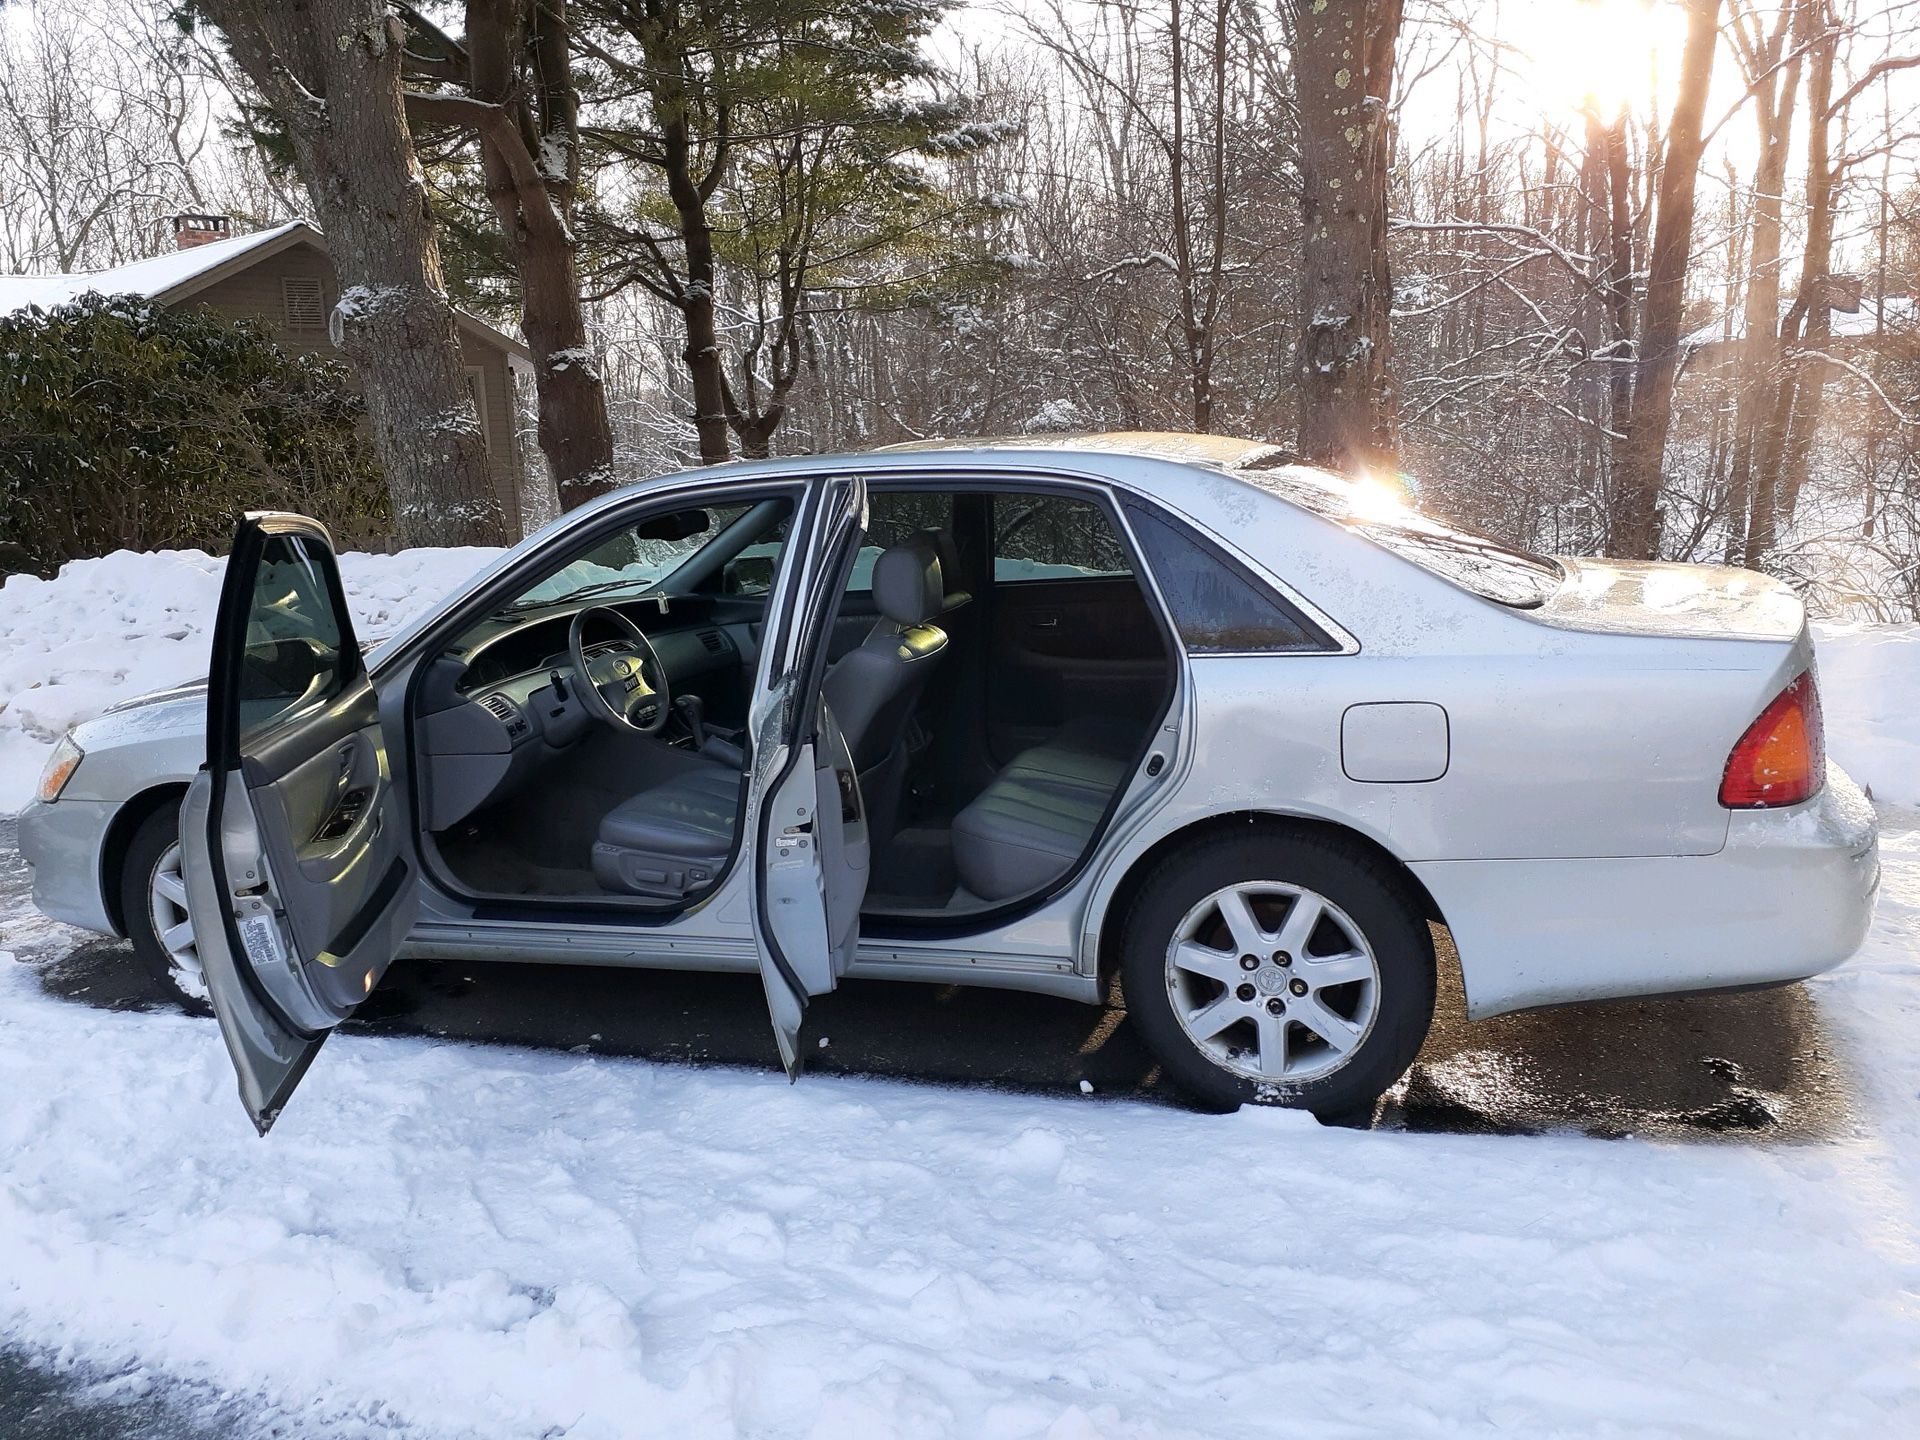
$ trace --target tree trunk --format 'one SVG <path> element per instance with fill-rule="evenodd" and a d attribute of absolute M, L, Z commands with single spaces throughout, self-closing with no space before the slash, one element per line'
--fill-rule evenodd
<path fill-rule="evenodd" d="M 681 305 L 687 343 L 682 355 L 689 369 L 694 408 L 693 418 L 702 464 L 721 463 L 731 458 L 725 371 L 718 340 L 714 294 L 715 270 L 711 229 L 706 216 L 704 197 L 687 204 L 679 204 L 681 187 L 673 185 L 686 259 L 687 281 Z"/>
<path fill-rule="evenodd" d="M 591 359 L 570 219 L 578 165 L 578 139 L 567 32 L 566 0 L 536 0 L 529 14 L 525 0 L 468 0 L 467 29 L 474 99 L 496 107 L 499 119 L 482 130 L 483 175 L 522 284 L 522 330 L 534 357 L 539 443 L 551 468 L 563 512 L 608 491 L 615 484 L 613 440 L 602 380 Z M 522 43 L 534 46 L 542 89 L 537 113 L 521 92 L 515 54 Z"/>
<path fill-rule="evenodd" d="M 1689 26 L 1681 63 L 1679 88 L 1661 170 L 1640 340 L 1634 367 L 1633 397 L 1615 470 L 1612 553 L 1632 560 L 1658 557 L 1661 520 L 1659 506 L 1665 445 L 1672 420 L 1673 392 L 1693 228 L 1696 180 L 1702 145 L 1703 118 L 1717 38 L 1720 0 L 1688 0 Z"/>
<path fill-rule="evenodd" d="M 1296 371 L 1301 403 L 1299 447 L 1304 459 L 1351 470 L 1396 466 L 1395 399 L 1389 363 L 1392 291 L 1387 250 L 1386 190 L 1390 141 L 1389 104 L 1402 0 L 1289 0 L 1295 34 L 1294 70 L 1300 119 L 1304 233 L 1300 289 L 1303 324 Z"/>
<path fill-rule="evenodd" d="M 403 110 L 402 29 L 381 0 L 204 0 L 203 9 L 223 32 L 238 63 L 283 124 L 342 286 L 340 308 L 345 348 L 365 390 L 372 433 L 391 494 L 395 542 L 402 545 L 504 544 L 509 538 L 504 509 L 489 472 L 483 430 L 467 385 L 453 311 L 444 289 L 437 239 Z"/>
<path fill-rule="evenodd" d="M 1834 231 L 1835 160 L 1831 152 L 1832 90 L 1839 33 L 1837 26 L 1828 26 L 1810 52 L 1807 181 L 1808 222 L 1800 286 L 1790 317 L 1797 323 L 1789 340 L 1798 340 L 1803 350 L 1822 350 L 1831 334 L 1831 311 L 1823 290 L 1831 266 Z M 1778 450 L 1777 511 L 1790 520 L 1808 472 L 1809 455 L 1822 412 L 1828 367 L 1823 360 L 1802 357 L 1787 369 L 1781 384 L 1792 388 L 1792 401 L 1782 407 L 1791 419 Z M 1875 304 L 1884 303 L 1884 280 L 1876 292 Z"/>
<path fill-rule="evenodd" d="M 1749 67 L 1757 70 L 1777 65 L 1791 20 L 1793 49 L 1790 60 L 1755 93 L 1761 155 L 1755 171 L 1749 270 L 1736 418 L 1733 490 L 1748 497 L 1741 563 L 1754 566 L 1774 542 L 1776 461 L 1781 447 L 1774 400 L 1781 381 L 1781 241 L 1783 194 L 1801 66 L 1799 47 L 1805 40 L 1814 0 L 1799 0 L 1799 9 L 1782 13 L 1773 43 L 1750 56 Z"/>

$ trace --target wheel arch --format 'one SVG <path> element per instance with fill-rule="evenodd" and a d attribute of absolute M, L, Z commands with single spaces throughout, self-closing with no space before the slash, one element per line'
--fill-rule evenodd
<path fill-rule="evenodd" d="M 1410 868 L 1379 841 L 1350 826 L 1324 818 L 1256 810 L 1241 810 L 1212 814 L 1190 822 L 1162 836 L 1130 862 L 1103 909 L 1097 937 L 1097 958 L 1103 994 L 1118 966 L 1118 952 L 1125 919 L 1150 874 L 1171 852 L 1223 836 L 1254 834 L 1280 839 L 1292 836 L 1337 840 L 1375 860 L 1395 876 L 1411 909 L 1430 924 L 1448 925 L 1433 894 Z M 1435 947 L 1435 965 L 1443 963 L 1440 947 Z"/>
<path fill-rule="evenodd" d="M 127 926 L 122 904 L 120 874 L 135 835 L 151 816 L 169 805 L 177 807 L 189 788 L 185 782 L 171 781 L 149 787 L 122 804 L 110 821 L 101 847 L 99 885 L 105 911 L 116 935 L 126 938 Z"/>

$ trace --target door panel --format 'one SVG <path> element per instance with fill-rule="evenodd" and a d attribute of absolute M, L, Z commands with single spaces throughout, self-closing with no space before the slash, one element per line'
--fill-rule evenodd
<path fill-rule="evenodd" d="M 753 709 L 754 752 L 748 799 L 756 849 L 754 931 L 777 1044 L 789 1077 L 797 1077 L 800 1065 L 799 1032 L 808 996 L 831 990 L 851 963 L 867 881 L 869 854 L 864 808 L 848 748 L 819 695 L 831 644 L 831 623 L 866 525 L 865 486 L 858 477 L 831 477 L 816 483 L 796 534 L 796 558 L 770 621 L 775 641 L 768 648 Z"/>
<path fill-rule="evenodd" d="M 987 682 L 989 732 L 996 760 L 1003 765 L 1021 750 L 1038 743 L 1069 720 L 1092 715 L 1144 726 L 1151 722 L 1164 695 L 1166 666 L 1162 639 L 1136 581 L 1129 576 L 1003 581 L 993 586 L 991 652 L 993 658 Z"/>
<path fill-rule="evenodd" d="M 393 786 L 376 693 L 367 679 L 325 530 L 304 516 L 254 515 L 241 522 L 229 562 L 214 634 L 207 717 L 208 755 L 183 808 L 182 839 L 189 906 L 211 996 L 250 1117 L 264 1135 L 333 1027 L 350 1015 L 377 983 L 413 922 L 419 890 L 407 857 L 410 816 L 403 795 Z"/>

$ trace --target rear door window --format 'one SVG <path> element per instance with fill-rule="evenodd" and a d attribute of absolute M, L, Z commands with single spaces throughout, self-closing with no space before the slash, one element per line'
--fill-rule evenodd
<path fill-rule="evenodd" d="M 1057 494 L 996 495 L 993 500 L 993 558 L 995 582 L 1131 576 L 1130 560 L 1104 509 L 1089 500 Z"/>

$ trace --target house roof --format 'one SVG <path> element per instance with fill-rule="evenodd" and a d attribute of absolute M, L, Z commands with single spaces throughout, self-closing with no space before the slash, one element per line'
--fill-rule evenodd
<path fill-rule="evenodd" d="M 1920 321 L 1920 300 L 1910 296 L 1888 296 L 1883 299 L 1865 298 L 1855 311 L 1829 309 L 1829 333 L 1833 338 L 1848 339 L 1871 338 L 1883 329 L 1889 332 L 1913 332 Z M 1737 309 L 1732 313 L 1730 325 L 1725 315 L 1687 335 L 1682 342 L 1682 348 L 1690 351 L 1743 340 L 1746 334 L 1744 311 Z M 1791 305 L 1782 300 L 1779 315 L 1784 319 Z"/>
<path fill-rule="evenodd" d="M 325 252 L 323 233 L 306 221 L 295 220 L 265 229 L 92 272 L 34 276 L 0 275 L 0 315 L 14 313 L 31 305 L 47 308 L 66 303 L 90 292 L 139 295 L 162 304 L 176 304 L 234 274 L 297 245 L 306 244 Z M 531 353 L 521 341 L 472 314 L 455 309 L 456 320 L 460 328 L 524 361 L 531 361 Z"/>

